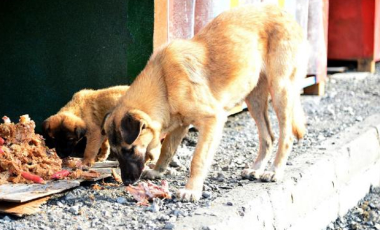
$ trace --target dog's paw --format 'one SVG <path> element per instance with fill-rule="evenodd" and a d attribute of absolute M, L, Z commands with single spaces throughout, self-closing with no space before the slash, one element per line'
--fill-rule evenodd
<path fill-rule="evenodd" d="M 274 171 L 270 170 L 272 171 L 265 171 L 261 177 L 260 178 L 261 181 L 266 182 L 277 182 L 282 180 L 283 178 L 283 173 L 282 173 L 278 171 Z"/>
<path fill-rule="evenodd" d="M 84 159 L 84 160 L 76 162 L 76 168 L 86 171 L 88 171 L 91 167 L 92 166 L 93 166 L 95 162 L 93 161 Z"/>
<path fill-rule="evenodd" d="M 98 155 L 96 159 L 96 162 L 102 162 L 106 161 L 107 157 L 105 156 L 100 156 Z"/>
<path fill-rule="evenodd" d="M 248 169 L 244 169 L 241 174 L 243 178 L 248 179 L 260 179 L 263 174 L 263 171 L 262 170 Z"/>
<path fill-rule="evenodd" d="M 182 201 L 186 201 L 195 202 L 199 200 L 202 194 L 202 192 L 201 191 L 185 189 L 179 189 L 177 193 L 177 198 Z"/>
<path fill-rule="evenodd" d="M 144 170 L 141 177 L 147 179 L 161 179 L 163 177 L 163 173 L 160 172 L 156 170 L 152 169 L 146 169 L 148 170 Z"/>

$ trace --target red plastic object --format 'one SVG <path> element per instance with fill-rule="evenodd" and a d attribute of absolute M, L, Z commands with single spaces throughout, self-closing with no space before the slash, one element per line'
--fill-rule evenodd
<path fill-rule="evenodd" d="M 332 60 L 356 60 L 365 59 L 375 61 L 380 61 L 380 0 L 335 0 L 330 2 L 328 37 L 328 58 Z"/>

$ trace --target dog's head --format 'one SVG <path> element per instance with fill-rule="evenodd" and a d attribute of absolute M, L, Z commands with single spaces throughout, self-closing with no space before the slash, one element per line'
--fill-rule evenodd
<path fill-rule="evenodd" d="M 79 117 L 70 113 L 59 113 L 48 118 L 43 122 L 42 127 L 45 138 L 50 139 L 56 149 L 58 155 L 62 158 L 70 156 L 73 152 L 75 147 L 80 140 L 85 136 L 86 132 L 86 125 L 84 121 Z"/>
<path fill-rule="evenodd" d="M 107 136 L 111 148 L 111 152 L 115 155 L 119 162 L 123 183 L 127 185 L 131 184 L 138 180 L 143 170 L 145 162 L 154 157 L 149 155 L 152 148 L 156 148 L 159 143 L 159 129 L 147 114 L 139 110 L 130 110 L 126 112 L 119 112 L 115 111 L 105 116 L 103 124 L 103 134 Z"/>

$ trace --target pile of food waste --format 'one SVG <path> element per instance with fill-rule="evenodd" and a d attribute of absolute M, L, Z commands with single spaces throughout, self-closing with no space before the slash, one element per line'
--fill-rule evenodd
<path fill-rule="evenodd" d="M 62 179 L 66 178 L 71 179 L 83 178 L 85 179 L 98 177 L 99 173 L 93 171 L 85 172 L 80 169 L 63 169 L 62 161 L 59 157 L 54 149 L 50 149 L 46 146 L 44 138 L 40 135 L 35 133 L 35 122 L 27 115 L 20 116 L 19 123 L 14 123 L 6 116 L 3 117 L 3 123 L 0 124 L 0 184 L 13 183 L 45 183 L 45 181 L 55 179 Z"/>

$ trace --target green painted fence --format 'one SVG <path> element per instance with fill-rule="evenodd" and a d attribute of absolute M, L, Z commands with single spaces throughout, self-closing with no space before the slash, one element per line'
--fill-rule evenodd
<path fill-rule="evenodd" d="M 90 88 L 97 89 L 120 84 L 130 84 L 145 65 L 152 51 L 153 32 L 154 2 L 150 0 L 55 0 L 0 0 L 0 116 L 6 115 L 16 122 L 21 114 L 29 114 L 37 124 L 37 132 L 39 132 L 41 123 L 44 119 L 58 111 L 71 97 L 74 93 L 84 88 Z"/>

